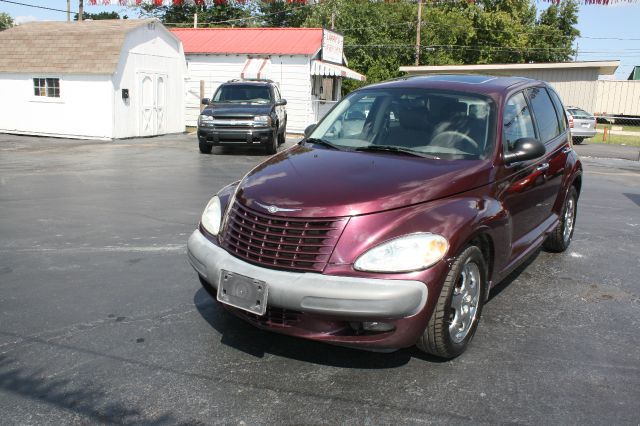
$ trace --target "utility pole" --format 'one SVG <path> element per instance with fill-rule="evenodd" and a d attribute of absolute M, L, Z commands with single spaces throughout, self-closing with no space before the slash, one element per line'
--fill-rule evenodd
<path fill-rule="evenodd" d="M 83 0 L 79 0 L 79 6 L 78 21 L 83 21 L 83 8 L 84 10 L 83 4 Z"/>
<path fill-rule="evenodd" d="M 335 26 L 335 10 L 333 10 L 331 14 L 331 30 L 334 30 Z"/>
<path fill-rule="evenodd" d="M 67 0 L 67 22 L 70 22 L 71 20 L 71 11 L 70 13 L 71 5 L 71 0 Z"/>
<path fill-rule="evenodd" d="M 197 28 L 198 24 L 198 15 L 196 11 L 194 14 L 194 17 L 193 28 Z"/>
<path fill-rule="evenodd" d="M 419 66 L 420 56 L 420 52 L 421 36 L 420 38 L 422 21 L 421 15 L 422 13 L 422 0 L 418 0 L 418 11 L 417 20 L 416 35 L 415 58 L 415 66 Z"/>

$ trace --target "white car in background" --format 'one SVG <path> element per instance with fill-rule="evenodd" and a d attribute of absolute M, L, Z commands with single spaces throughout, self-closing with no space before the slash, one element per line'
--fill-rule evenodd
<path fill-rule="evenodd" d="M 596 118 L 591 114 L 577 107 L 567 106 L 566 111 L 573 143 L 580 145 L 585 138 L 593 138 L 596 134 Z"/>

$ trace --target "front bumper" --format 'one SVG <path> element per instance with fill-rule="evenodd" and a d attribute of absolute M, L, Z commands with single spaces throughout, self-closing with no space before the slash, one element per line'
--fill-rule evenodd
<path fill-rule="evenodd" d="M 426 303 L 428 293 L 427 286 L 420 281 L 359 278 L 326 275 L 315 273 L 300 273 L 267 269 L 250 264 L 231 255 L 225 250 L 209 241 L 200 231 L 196 229 L 188 240 L 188 256 L 191 264 L 201 277 L 214 287 L 218 287 L 222 269 L 265 281 L 269 287 L 268 298 L 269 306 L 307 313 L 347 318 L 351 320 L 399 319 L 415 315 L 423 309 Z"/>
<path fill-rule="evenodd" d="M 392 351 L 400 348 L 412 346 L 425 329 L 435 299 L 428 300 L 428 286 L 422 281 L 403 279 L 391 280 L 292 272 L 273 270 L 256 266 L 234 257 L 208 239 L 197 229 L 190 237 L 188 243 L 188 257 L 191 264 L 198 273 L 203 284 L 214 296 L 220 280 L 222 269 L 262 280 L 268 284 L 267 314 L 260 316 L 223 304 L 225 308 L 235 315 L 259 328 L 282 334 L 339 345 L 377 351 Z M 353 327 L 377 321 L 393 325 L 392 331 L 368 332 Z"/>
<path fill-rule="evenodd" d="M 211 127 L 199 126 L 197 132 L 199 142 L 208 142 L 214 145 L 222 145 L 265 144 L 270 142 L 274 132 L 271 127 L 241 127 L 237 128 L 227 127 L 220 128 L 216 127 Z"/>

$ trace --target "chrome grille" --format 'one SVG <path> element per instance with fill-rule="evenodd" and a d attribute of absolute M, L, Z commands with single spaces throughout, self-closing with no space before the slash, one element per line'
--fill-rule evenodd
<path fill-rule="evenodd" d="M 317 219 L 301 218 L 290 218 L 261 213 L 241 205 L 236 201 L 229 212 L 223 239 L 223 246 L 231 253 L 252 263 L 271 268 L 287 270 L 322 272 L 325 267 L 343 229 L 347 222 L 346 218 Z"/>

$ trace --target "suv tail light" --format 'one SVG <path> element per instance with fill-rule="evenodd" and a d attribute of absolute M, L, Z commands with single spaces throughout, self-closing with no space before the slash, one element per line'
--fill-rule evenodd
<path fill-rule="evenodd" d="M 569 119 L 569 128 L 573 128 L 574 126 L 574 120 L 572 116 L 569 116 L 568 121 Z"/>

